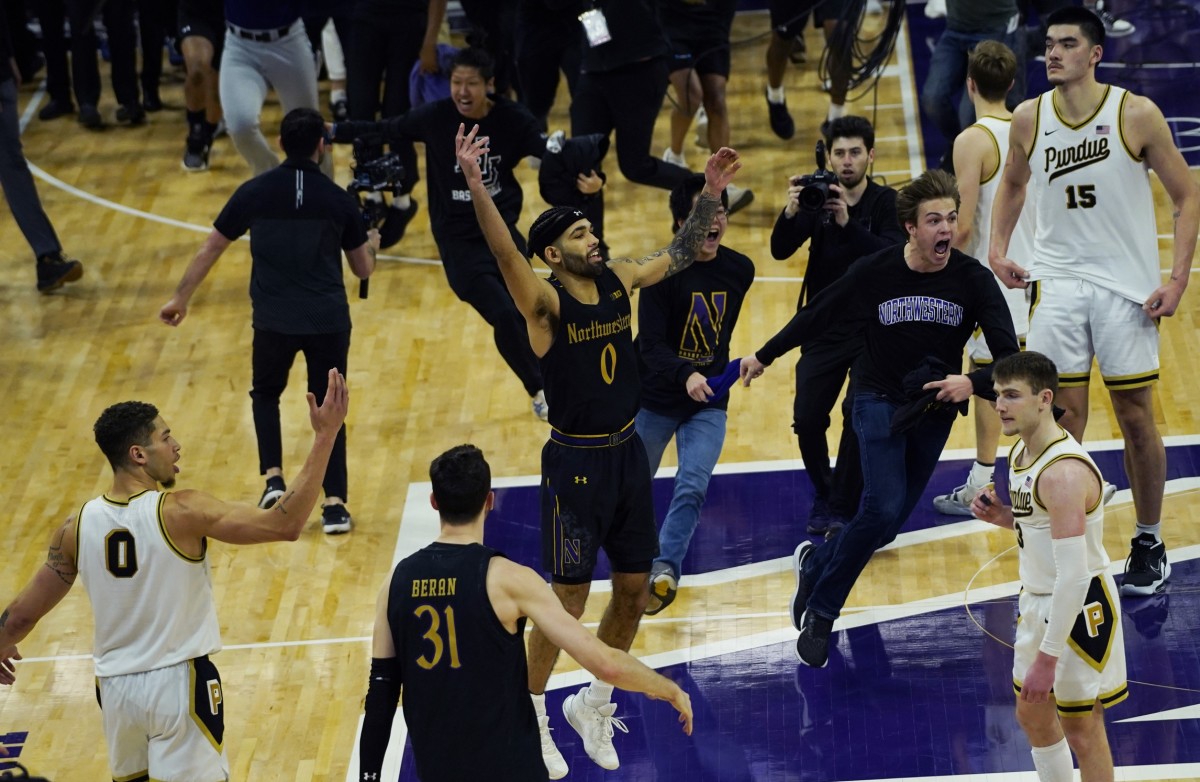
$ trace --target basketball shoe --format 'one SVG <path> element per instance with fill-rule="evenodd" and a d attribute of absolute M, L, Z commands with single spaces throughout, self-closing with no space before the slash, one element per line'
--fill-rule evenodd
<path fill-rule="evenodd" d="M 809 541 L 802 541 L 796 548 L 793 555 L 793 572 L 796 583 L 795 591 L 792 597 L 790 606 L 793 626 L 798 630 L 802 630 L 802 623 L 803 615 L 806 609 L 809 589 L 802 572 L 803 563 L 815 550 L 815 545 Z"/>
<path fill-rule="evenodd" d="M 621 720 L 613 716 L 617 704 L 610 702 L 597 708 L 587 705 L 585 697 L 589 687 L 585 686 L 576 693 L 564 699 L 562 710 L 571 725 L 583 739 L 585 751 L 592 760 L 606 770 L 616 770 L 619 766 L 619 760 L 612 742 L 615 728 L 627 733 L 628 729 Z"/>
<path fill-rule="evenodd" d="M 1157 539 L 1151 533 L 1140 533 L 1131 540 L 1131 551 L 1126 561 L 1124 578 L 1119 591 L 1124 596 L 1149 596 L 1163 589 L 1170 576 L 1171 568 L 1166 555 L 1165 543 Z"/>
<path fill-rule="evenodd" d="M 541 716 L 537 718 L 541 744 L 542 759 L 547 769 L 548 775 L 551 780 L 561 779 L 568 773 L 569 768 L 561 753 L 557 748 L 550 734 L 549 716 Z"/>

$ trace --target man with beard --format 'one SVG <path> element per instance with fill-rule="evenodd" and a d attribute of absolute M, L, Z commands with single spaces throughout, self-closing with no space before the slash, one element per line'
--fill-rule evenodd
<path fill-rule="evenodd" d="M 859 441 L 865 489 L 859 511 L 838 535 L 820 547 L 803 540 L 792 556 L 796 586 L 791 605 L 793 623 L 800 632 L 796 648 L 800 662 L 815 667 L 825 667 L 833 624 L 874 552 L 894 539 L 924 491 L 943 450 L 957 411 L 972 394 L 989 395 L 992 391 L 990 364 L 966 375 L 958 374 L 965 342 L 979 326 L 998 360 L 1019 350 L 1011 319 L 993 275 L 975 260 L 952 248 L 956 233 L 959 196 L 953 177 L 941 170 L 926 171 L 897 195 L 897 217 L 909 236 L 907 243 L 865 257 L 800 312 L 756 354 L 741 359 L 741 375 L 746 385 L 778 357 L 841 318 L 852 318 L 864 331 L 862 352 L 854 366 L 852 382 L 854 426 Z"/>
<path fill-rule="evenodd" d="M 841 276 L 857 258 L 904 241 L 905 236 L 896 219 L 896 195 L 893 189 L 871 182 L 866 173 L 874 158 L 874 129 L 865 117 L 847 116 L 832 121 L 825 142 L 838 184 L 830 186 L 829 197 L 818 212 L 801 209 L 798 195 L 803 188 L 795 175 L 790 179 L 787 204 L 777 220 L 771 236 L 771 254 L 779 261 L 790 257 L 806 242 L 810 242 L 808 264 L 796 309 L 802 307 Z M 848 392 L 842 408 L 843 422 L 836 472 L 831 468 L 826 434 L 830 424 L 830 414 L 850 368 L 861 351 L 861 325 L 840 318 L 829 329 L 804 343 L 796 368 L 796 390 L 793 413 L 793 428 L 815 496 L 806 522 L 809 533 L 819 535 L 838 530 L 855 513 L 863 486 Z"/>
<path fill-rule="evenodd" d="M 1047 355 L 1058 368 L 1063 427 L 1082 443 L 1089 412 L 1089 384 L 1093 358 L 1097 361 L 1125 442 L 1124 464 L 1131 486 L 1137 524 L 1121 587 L 1122 594 L 1146 596 L 1161 590 L 1171 573 L 1160 528 L 1166 472 L 1165 448 L 1156 424 L 1152 390 L 1159 377 L 1159 320 L 1174 314 L 1188 285 L 1200 221 L 1200 194 L 1160 109 L 1151 100 L 1096 81 L 1095 71 L 1103 54 L 1105 27 L 1095 13 L 1069 6 L 1047 17 L 1045 60 L 1051 91 L 1021 104 L 1013 114 L 1006 165 L 993 210 L 988 262 L 1007 288 L 1033 286 L 1027 348 Z M 1161 279 L 1154 204 L 1148 171 L 1154 169 L 1174 207 L 1173 262 L 1168 282 Z M 1025 201 L 1028 184 L 1034 195 L 1035 234 L 1027 271 L 1010 254 L 1010 243 Z"/>
<path fill-rule="evenodd" d="M 16 646 L 81 578 L 87 591 L 95 619 L 93 651 L 97 698 L 101 703 L 112 779 L 229 779 L 229 763 L 223 748 L 224 713 L 220 674 L 208 657 L 222 649 L 206 554 L 209 538 L 236 545 L 298 539 L 319 495 L 323 475 L 349 406 L 344 376 L 330 368 L 320 407 L 312 393 L 306 395 L 315 441 L 289 492 L 270 509 L 225 502 L 197 490 L 166 491 L 175 485 L 181 447 L 154 405 L 132 400 L 107 407 L 94 424 L 95 440 L 114 470 L 110 490 L 87 503 L 52 534 L 46 562 L 0 617 L 0 684 L 14 684 L 14 660 L 22 659 Z"/>
<path fill-rule="evenodd" d="M 553 590 L 567 611 L 578 619 L 584 610 L 599 549 L 604 547 L 612 570 L 612 596 L 596 635 L 616 649 L 629 650 L 648 599 L 648 573 L 658 550 L 646 450 L 634 427 L 641 389 L 631 329 L 631 294 L 687 268 L 697 256 L 721 206 L 720 196 L 741 165 L 736 152 L 724 147 L 708 159 L 704 187 L 691 214 L 669 246 L 639 259 L 603 260 L 590 222 L 580 210 L 557 206 L 541 214 L 531 227 L 529 246 L 554 272 L 548 281 L 537 276 L 515 242 L 483 179 L 479 160 L 488 156 L 488 138 L 460 125 L 456 139 L 456 157 L 468 184 L 476 216 L 513 299 L 525 319 L 530 347 L 540 360 L 550 411 L 551 435 L 542 452 L 541 511 L 543 567 L 551 573 Z M 583 739 L 585 752 L 609 771 L 620 766 L 612 741 L 614 728 L 625 729 L 614 716 L 613 685 L 597 679 L 564 701 L 563 714 Z M 529 683 L 539 723 L 544 761 L 552 778 L 562 778 L 569 769 L 550 736 L 544 691 L 560 649 L 537 627 L 529 639 Z"/>

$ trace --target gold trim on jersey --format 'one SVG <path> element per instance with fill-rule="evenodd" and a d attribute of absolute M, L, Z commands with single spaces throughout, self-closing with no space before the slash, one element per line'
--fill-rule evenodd
<path fill-rule="evenodd" d="M 1093 709 L 1096 701 L 1101 703 L 1102 708 L 1107 709 L 1124 701 L 1129 696 L 1127 684 L 1123 684 L 1109 693 L 1101 693 L 1094 701 L 1066 702 L 1060 702 L 1055 699 L 1056 706 L 1060 716 L 1067 717 L 1083 717 L 1089 715 Z M 1018 697 L 1022 690 L 1023 682 L 1014 678 L 1013 683 L 1014 692 Z M 1053 688 L 1050 693 L 1053 698 Z"/>
<path fill-rule="evenodd" d="M 150 780 L 148 769 L 130 775 L 118 777 L 112 777 L 113 782 L 146 782 Z"/>
<path fill-rule="evenodd" d="M 979 184 L 982 185 L 989 183 L 1002 170 L 1004 160 L 1003 153 L 1000 149 L 998 141 L 990 129 L 981 123 L 977 122 L 971 126 L 978 128 L 985 132 L 990 140 L 997 154 L 997 162 L 995 168 L 987 176 L 982 178 Z M 998 121 L 1009 121 L 996 117 L 989 117 Z"/>
<path fill-rule="evenodd" d="M 160 531 L 168 547 L 177 555 L 186 561 L 192 563 L 200 563 L 204 561 L 207 547 L 207 538 L 201 538 L 201 554 L 195 557 L 189 555 L 180 549 L 174 541 L 168 531 L 163 513 L 163 506 L 169 493 L 165 492 L 160 495 L 156 510 L 156 517 Z"/>
<path fill-rule="evenodd" d="M 1122 96 L 1119 104 L 1117 124 L 1118 133 L 1122 146 L 1135 163 L 1143 163 L 1144 157 L 1135 153 L 1129 146 L 1124 135 L 1123 128 L 1125 104 L 1131 93 L 1126 90 Z"/>
<path fill-rule="evenodd" d="M 1102 658 L 1097 660 L 1080 646 L 1074 637 L 1081 617 L 1077 616 L 1070 633 L 1067 638 L 1067 644 L 1082 661 L 1097 672 L 1103 672 L 1107 664 L 1115 643 L 1124 641 L 1119 637 L 1121 630 L 1118 619 L 1121 611 L 1120 603 L 1114 600 L 1108 588 L 1106 579 L 1102 576 L 1093 576 L 1093 582 L 1098 583 L 1103 593 L 1105 602 L 1112 616 L 1111 626 L 1105 631 L 1109 634 Z M 1081 612 L 1086 610 L 1087 606 L 1083 606 Z M 1089 597 L 1092 590 L 1089 584 Z"/>
<path fill-rule="evenodd" d="M 1059 111 L 1056 98 L 1058 93 L 1057 89 L 1052 91 L 1052 108 L 1056 117 L 1063 125 L 1072 130 L 1079 130 L 1093 120 L 1100 112 L 1103 108 L 1109 96 L 1111 89 L 1111 85 L 1105 85 L 1104 93 L 1091 114 L 1078 124 L 1072 124 L 1065 119 Z"/>
<path fill-rule="evenodd" d="M 1090 372 L 1082 373 L 1060 373 L 1059 378 L 1059 388 L 1074 388 L 1085 387 L 1089 385 L 1090 376 Z"/>
<path fill-rule="evenodd" d="M 1085 515 L 1093 513 L 1100 505 L 1102 501 L 1104 480 L 1097 468 L 1080 454 L 1069 453 L 1056 456 L 1044 465 L 1039 473 L 1038 479 L 1034 483 L 1031 493 L 1032 499 L 1044 510 L 1048 510 L 1040 500 L 1038 494 L 1038 483 L 1043 472 L 1056 462 L 1066 459 L 1076 459 L 1083 462 L 1093 473 L 1099 481 L 1099 491 L 1096 502 L 1090 507 L 1085 510 Z M 1054 442 L 1061 442 L 1062 438 L 1060 438 Z"/>
<path fill-rule="evenodd" d="M 1159 374 L 1158 369 L 1150 372 L 1121 376 L 1103 377 L 1104 386 L 1111 390 L 1127 390 L 1150 386 L 1159 380 Z"/>
<path fill-rule="evenodd" d="M 1038 132 L 1040 124 L 1041 102 L 1043 95 L 1039 95 L 1036 100 L 1034 124 L 1032 141 L 1027 152 L 1027 160 L 1032 160 L 1034 152 L 1038 142 Z"/>
<path fill-rule="evenodd" d="M 76 568 L 78 572 L 81 557 L 80 549 L 82 540 L 81 535 L 81 523 L 84 507 L 87 507 L 85 502 L 80 508 L 75 517 L 75 539 L 76 547 L 75 556 Z"/>
<path fill-rule="evenodd" d="M 1009 457 L 1009 465 L 1013 472 L 1017 474 L 1022 474 L 1030 470 L 1047 451 L 1055 445 L 1065 440 L 1068 436 L 1067 431 L 1059 424 L 1060 436 L 1054 439 L 1035 457 L 1024 467 L 1018 467 L 1018 449 L 1025 453 L 1026 449 L 1024 440 L 1019 439 L 1016 441 L 1010 450 Z"/>
<path fill-rule="evenodd" d="M 112 505 L 120 507 L 126 507 L 139 497 L 147 493 L 152 490 L 147 489 L 136 493 L 130 496 L 128 500 L 124 501 L 117 500 L 110 497 L 106 494 L 101 495 L 100 499 Z"/>
<path fill-rule="evenodd" d="M 217 753 L 222 753 L 222 743 L 216 740 L 206 724 L 200 719 L 196 710 L 197 674 L 195 659 L 186 661 L 189 677 L 189 714 L 194 724 L 210 743 Z"/>

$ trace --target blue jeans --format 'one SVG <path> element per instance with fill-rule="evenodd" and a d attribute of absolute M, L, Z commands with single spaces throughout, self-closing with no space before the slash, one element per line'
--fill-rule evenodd
<path fill-rule="evenodd" d="M 894 540 L 924 491 L 948 438 L 954 415 L 938 412 L 928 414 L 912 429 L 896 435 L 890 433 L 891 420 L 898 406 L 876 394 L 864 393 L 855 395 L 853 409 L 854 423 L 860 442 L 865 494 L 859 512 L 837 537 L 817 548 L 808 559 L 802 576 L 810 587 L 808 606 L 816 614 L 832 620 L 838 617 L 858 577 L 876 550 Z"/>
<path fill-rule="evenodd" d="M 720 455 L 725 437 L 727 414 L 723 409 L 706 408 L 685 419 L 661 415 L 642 408 L 637 414 L 635 427 L 645 446 L 651 475 L 656 473 L 664 451 L 673 435 L 676 441 L 678 465 L 671 501 L 659 534 L 660 555 L 654 562 L 667 562 L 677 580 L 681 574 L 681 563 L 697 525 L 711 475 Z"/>
<path fill-rule="evenodd" d="M 921 108 L 936 126 L 947 142 L 951 141 L 965 128 L 975 121 L 973 107 L 965 93 L 968 59 L 971 50 L 980 42 L 986 40 L 998 40 L 1017 53 L 1019 33 L 1023 30 L 1011 34 L 1001 31 L 993 33 L 965 33 L 946 29 L 939 38 L 931 55 L 930 69 L 920 97 Z M 1018 58 L 1019 69 L 1008 100 L 1017 102 L 1024 97 L 1025 88 L 1024 61 Z M 962 100 L 957 99 L 961 92 Z"/>

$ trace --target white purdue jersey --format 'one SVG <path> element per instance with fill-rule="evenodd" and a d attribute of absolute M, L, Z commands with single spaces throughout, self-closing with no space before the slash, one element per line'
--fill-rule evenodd
<path fill-rule="evenodd" d="M 1042 472 L 1051 465 L 1063 459 L 1080 459 L 1095 473 L 1102 489 L 1103 479 L 1099 470 L 1084 448 L 1059 426 L 1059 436 L 1026 467 L 1019 468 L 1014 465 L 1026 458 L 1024 441 L 1017 441 L 1009 455 L 1009 489 L 1019 546 L 1019 575 L 1024 590 L 1035 595 L 1052 594 L 1056 575 L 1049 515 L 1038 494 L 1038 481 Z M 1087 569 L 1090 577 L 1104 573 L 1110 561 L 1102 544 L 1103 524 L 1102 490 L 1097 496 L 1096 504 L 1086 511 L 1084 534 L 1087 554 Z"/>
<path fill-rule="evenodd" d="M 1046 92 L 1037 99 L 1036 121 L 1029 162 L 1032 172 L 1030 188 L 1038 191 L 1034 258 L 1028 269 L 1032 279 L 1059 278 L 1084 279 L 1141 305 L 1161 283 L 1154 208 L 1147 167 L 1137 150 L 1130 150 L 1122 133 L 1123 110 L 1130 93 L 1120 87 L 1106 86 L 1103 98 L 1093 115 L 1077 125 L 1070 125 L 1060 118 L 1055 101 L 1056 91 Z"/>
<path fill-rule="evenodd" d="M 108 677 L 163 668 L 220 650 L 220 637 L 206 556 L 190 557 L 178 550 L 169 538 L 160 512 L 165 493 L 150 490 L 132 497 L 126 504 L 102 496 L 85 503 L 76 520 L 77 566 L 93 608 L 95 626 L 93 655 L 97 677 Z"/>
<path fill-rule="evenodd" d="M 995 146 L 999 162 L 994 174 L 980 182 L 979 195 L 973 221 L 973 234 L 971 242 L 963 251 L 987 265 L 993 206 L 1008 153 L 1011 119 L 1003 119 L 991 116 L 984 116 L 977 119 L 975 125 L 990 136 Z M 1011 237 L 1007 256 L 1025 268 L 1031 262 L 1034 238 L 1036 190 L 1028 189 L 1026 200 Z"/>

